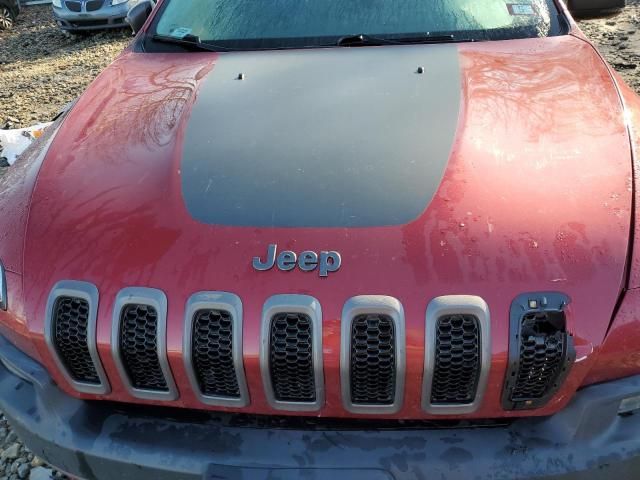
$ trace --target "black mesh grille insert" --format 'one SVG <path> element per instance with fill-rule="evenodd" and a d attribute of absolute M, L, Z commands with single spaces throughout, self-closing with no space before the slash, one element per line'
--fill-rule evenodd
<path fill-rule="evenodd" d="M 474 402 L 481 368 L 480 343 L 480 327 L 478 318 L 473 315 L 449 315 L 438 318 L 436 329 L 435 362 L 431 398 L 431 404 L 468 404 Z"/>
<path fill-rule="evenodd" d="M 89 304 L 86 300 L 74 297 L 59 297 L 55 303 L 52 318 L 52 329 L 54 336 L 54 344 L 61 361 L 74 381 L 98 385 L 101 383 L 89 351 L 87 334 L 89 317 Z"/>
<path fill-rule="evenodd" d="M 88 12 L 93 11 L 99 10 L 103 6 L 104 0 L 88 0 L 86 4 L 86 9 Z"/>
<path fill-rule="evenodd" d="M 520 366 L 516 376 L 516 381 L 510 399 L 515 402 L 539 399 L 543 398 L 552 387 L 561 372 L 564 365 L 567 336 L 564 331 L 553 327 L 553 322 L 549 312 L 529 313 L 523 317 L 520 338 Z"/>
<path fill-rule="evenodd" d="M 194 314 L 192 341 L 192 358 L 193 366 L 200 389 L 204 395 L 237 398 L 241 397 L 233 357 L 233 318 L 229 312 L 220 310 L 200 310 Z"/>
<path fill-rule="evenodd" d="M 133 388 L 158 391 L 167 391 L 168 387 L 159 362 L 157 341 L 158 315 L 156 309 L 150 306 L 141 304 L 129 304 L 124 306 L 121 312 L 120 334 L 119 338 L 121 359 Z"/>
<path fill-rule="evenodd" d="M 355 404 L 390 405 L 395 402 L 396 374 L 396 352 L 394 324 L 390 316 L 374 314 L 357 315 L 353 320 L 351 332 L 351 366 L 350 370 L 351 402 Z"/>
<path fill-rule="evenodd" d="M 81 10 L 81 3 L 78 1 L 66 1 L 65 3 L 67 8 L 71 11 L 76 12 L 80 12 Z"/>
<path fill-rule="evenodd" d="M 316 402 L 316 397 L 313 356 L 313 343 L 312 321 L 308 315 L 296 313 L 280 313 L 272 316 L 270 328 L 270 375 L 274 395 L 277 401 L 306 402 Z"/>

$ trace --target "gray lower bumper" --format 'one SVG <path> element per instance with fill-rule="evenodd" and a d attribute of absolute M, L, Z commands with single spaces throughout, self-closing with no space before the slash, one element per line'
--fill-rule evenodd
<path fill-rule="evenodd" d="M 0 408 L 31 450 L 59 468 L 86 479 L 247 479 L 354 479 L 358 480 L 453 479 L 640 479 L 640 414 L 624 417 L 616 414 L 621 399 L 640 392 L 640 376 L 583 389 L 566 409 L 551 418 L 518 420 L 507 426 L 486 428 L 438 429 L 388 429 L 304 426 L 298 421 L 295 428 L 269 420 L 246 422 L 238 416 L 143 408 L 133 410 L 110 403 L 81 401 L 71 398 L 60 391 L 43 368 L 0 337 Z"/>
<path fill-rule="evenodd" d="M 126 20 L 126 16 L 129 8 L 129 4 L 124 4 L 116 6 L 107 7 L 95 12 L 73 12 L 66 9 L 53 8 L 53 12 L 55 20 L 62 29 L 69 30 L 92 30 L 110 28 L 117 28 L 128 27 Z"/>

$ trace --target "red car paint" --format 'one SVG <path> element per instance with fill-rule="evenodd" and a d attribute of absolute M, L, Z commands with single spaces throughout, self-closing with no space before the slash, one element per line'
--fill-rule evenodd
<path fill-rule="evenodd" d="M 492 325 L 492 362 L 488 388 L 481 407 L 467 418 L 548 415 L 563 407 L 582 384 L 640 373 L 637 342 L 632 335 L 639 327 L 633 306 L 640 300 L 635 290 L 628 292 L 613 323 L 612 319 L 625 285 L 633 202 L 631 147 L 623 103 L 610 71 L 592 46 L 576 35 L 560 37 L 460 45 L 463 103 L 455 145 L 443 180 L 433 201 L 419 218 L 405 226 L 356 229 L 274 229 L 213 226 L 198 223 L 187 214 L 181 194 L 180 161 L 184 129 L 201 80 L 225 60 L 224 54 L 141 54 L 126 52 L 94 82 L 61 125 L 36 179 L 37 154 L 25 157 L 20 165 L 30 173 L 16 190 L 0 189 L 2 206 L 0 256 L 7 266 L 11 312 L 0 314 L 1 332 L 45 365 L 66 393 L 87 399 L 95 396 L 76 394 L 57 370 L 42 336 L 47 294 L 59 279 L 92 281 L 99 289 L 98 349 L 113 390 L 105 399 L 135 403 L 160 403 L 131 398 L 122 385 L 110 353 L 111 314 L 115 296 L 125 286 L 147 286 L 161 289 L 169 296 L 168 347 L 171 368 L 181 396 L 172 406 L 205 409 L 234 410 L 202 405 L 192 393 L 182 362 L 182 336 L 185 301 L 194 291 L 227 290 L 240 296 L 244 306 L 244 357 L 251 404 L 243 412 L 275 414 L 265 399 L 258 361 L 260 312 L 267 297 L 279 293 L 313 294 L 322 304 L 326 403 L 319 413 L 286 412 L 293 415 L 352 416 L 342 408 L 339 369 L 341 310 L 346 300 L 354 295 L 381 294 L 397 297 L 405 307 L 407 330 L 407 364 L 404 406 L 395 418 L 428 418 L 420 408 L 426 307 L 433 297 L 451 294 L 479 295 L 489 303 Z M 519 293 L 532 291 L 562 291 L 572 298 L 567 320 L 576 340 L 577 362 L 558 394 L 544 408 L 523 412 L 504 412 L 500 399 L 506 369 L 510 303 Z M 263 253 L 270 242 L 291 250 L 340 250 L 343 268 L 326 279 L 312 273 L 251 270 L 251 257 Z M 638 110 L 635 97 L 625 102 L 632 113 Z M 630 286 L 637 286 L 635 261 Z"/>

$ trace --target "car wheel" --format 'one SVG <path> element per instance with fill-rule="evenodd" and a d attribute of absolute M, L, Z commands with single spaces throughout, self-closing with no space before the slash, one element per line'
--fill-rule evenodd
<path fill-rule="evenodd" d="M 14 24 L 15 20 L 15 16 L 13 12 L 7 7 L 2 6 L 4 7 L 0 7 L 0 30 L 7 30 L 12 28 Z"/>

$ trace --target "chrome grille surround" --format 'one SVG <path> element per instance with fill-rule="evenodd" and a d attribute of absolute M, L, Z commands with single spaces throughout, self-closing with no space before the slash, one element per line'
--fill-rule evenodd
<path fill-rule="evenodd" d="M 112 357 L 117 368 L 124 386 L 133 397 L 144 399 L 170 401 L 178 399 L 177 388 L 172 376 L 167 357 L 167 340 L 166 333 L 167 311 L 167 297 L 162 291 L 156 289 L 139 287 L 121 289 L 116 298 L 113 309 L 111 344 Z M 121 313 L 126 306 L 134 304 L 144 305 L 154 308 L 157 314 L 157 336 L 156 340 L 158 360 L 168 389 L 162 391 L 138 388 L 134 387 L 123 362 L 120 347 Z"/>
<path fill-rule="evenodd" d="M 351 413 L 368 414 L 390 414 L 397 413 L 402 408 L 404 394 L 406 351 L 406 340 L 404 311 L 400 302 L 396 298 L 385 296 L 357 296 L 348 300 L 343 308 L 341 326 L 341 342 L 340 365 L 342 399 L 344 408 Z M 395 392 L 392 404 L 364 404 L 352 402 L 351 381 L 352 336 L 353 320 L 362 315 L 379 315 L 391 318 L 394 328 L 395 350 Z"/>
<path fill-rule="evenodd" d="M 422 407 L 425 412 L 437 415 L 464 414 L 476 411 L 482 402 L 487 385 L 491 362 L 491 355 L 490 314 L 488 304 L 481 298 L 476 296 L 460 295 L 441 296 L 432 300 L 427 307 L 425 323 L 425 347 L 424 368 L 422 392 Z M 480 371 L 474 400 L 466 404 L 456 404 L 432 403 L 432 390 L 436 365 L 436 346 L 437 326 L 440 318 L 451 315 L 469 315 L 477 318 L 480 330 Z"/>
<path fill-rule="evenodd" d="M 324 404 L 324 381 L 322 343 L 322 313 L 319 301 L 311 296 L 290 294 L 288 295 L 277 295 L 268 299 L 264 305 L 262 314 L 261 333 L 260 367 L 266 398 L 271 407 L 278 410 L 299 411 L 319 411 Z M 305 315 L 310 318 L 312 331 L 312 358 L 314 374 L 315 394 L 315 401 L 310 402 L 281 401 L 276 399 L 271 378 L 270 363 L 271 325 L 274 316 L 288 313 Z"/>
<path fill-rule="evenodd" d="M 243 362 L 243 314 L 242 303 L 239 297 L 233 294 L 224 292 L 200 292 L 191 296 L 186 305 L 183 342 L 183 357 L 186 370 L 194 393 L 202 403 L 209 405 L 243 408 L 250 404 L 250 400 L 246 380 Z M 228 312 L 232 320 L 232 352 L 238 389 L 240 393 L 240 397 L 228 397 L 207 395 L 202 392 L 195 369 L 192 347 L 193 337 L 193 327 L 196 313 L 203 310 L 215 310 Z"/>
<path fill-rule="evenodd" d="M 52 356 L 59 370 L 71 386 L 77 391 L 82 393 L 102 395 L 110 393 L 110 385 L 100 360 L 97 350 L 96 325 L 99 300 L 99 292 L 95 285 L 87 282 L 75 281 L 60 281 L 52 289 L 47 300 L 44 330 L 45 341 Z M 66 367 L 56 345 L 54 323 L 54 311 L 57 301 L 60 297 L 71 297 L 80 299 L 88 303 L 89 308 L 86 334 L 88 351 L 100 383 L 89 383 L 76 380 Z"/>

